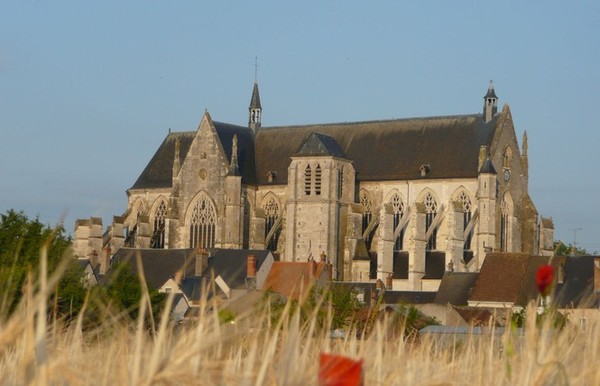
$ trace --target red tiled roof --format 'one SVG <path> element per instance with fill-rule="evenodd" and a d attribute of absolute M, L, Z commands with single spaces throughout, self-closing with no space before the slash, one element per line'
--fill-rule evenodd
<path fill-rule="evenodd" d="M 283 262 L 275 261 L 271 269 L 263 286 L 263 290 L 270 290 L 281 294 L 292 299 L 301 299 L 308 293 L 317 280 L 325 277 L 327 273 L 326 264 L 321 262 Z"/>

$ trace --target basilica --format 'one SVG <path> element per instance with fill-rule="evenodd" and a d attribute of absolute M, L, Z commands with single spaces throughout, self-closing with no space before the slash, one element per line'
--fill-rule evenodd
<path fill-rule="evenodd" d="M 445 271 L 474 272 L 479 270 L 488 252 L 497 251 L 551 255 L 553 248 L 553 223 L 539 215 L 528 191 L 529 170 L 526 132 L 519 146 L 509 105 L 498 111 L 498 100 L 492 82 L 483 98 L 483 110 L 475 114 L 294 126 L 263 127 L 258 84 L 254 83 L 246 127 L 213 120 L 208 112 L 204 113 L 196 130 L 169 133 L 132 186 L 127 191 L 127 209 L 104 231 L 101 218 L 81 219 L 76 221 L 74 247 L 79 256 L 98 256 L 102 265 L 108 264 L 111 256 L 121 247 L 174 249 L 193 248 L 210 251 L 216 248 L 272 250 L 280 261 L 322 260 L 331 264 L 334 280 L 363 282 L 383 278 L 397 290 L 435 291 Z"/>

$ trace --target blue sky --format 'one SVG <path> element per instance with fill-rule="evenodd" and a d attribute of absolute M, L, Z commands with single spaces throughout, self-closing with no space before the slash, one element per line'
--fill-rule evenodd
<path fill-rule="evenodd" d="M 510 104 L 519 140 L 524 129 L 529 133 L 530 193 L 540 213 L 554 218 L 557 238 L 572 243 L 575 228 L 579 246 L 600 252 L 600 214 L 598 162 L 594 155 L 600 141 L 597 116 L 600 105 L 600 2 L 527 1 L 484 2 L 476 1 L 380 2 L 306 1 L 300 2 L 104 1 L 100 2 L 24 0 L 0 4 L 0 211 L 16 208 L 53 225 L 65 214 L 65 227 L 72 232 L 75 217 L 101 216 L 106 224 L 126 208 L 126 193 L 169 130 L 194 130 L 206 108 L 215 120 L 246 125 L 247 112 L 254 75 L 254 58 L 258 55 L 263 125 L 316 123 L 472 113 L 480 111 L 489 80 L 493 78 L 501 104 Z"/>

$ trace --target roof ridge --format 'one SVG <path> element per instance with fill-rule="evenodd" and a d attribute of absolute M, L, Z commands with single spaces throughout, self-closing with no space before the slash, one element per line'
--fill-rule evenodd
<path fill-rule="evenodd" d="M 456 118 L 473 118 L 480 117 L 481 113 L 474 113 L 470 114 L 449 115 L 431 116 L 412 117 L 402 118 L 397 118 L 376 120 L 356 121 L 352 121 L 321 123 L 300 124 L 292 125 L 282 125 L 261 127 L 261 130 L 292 128 L 300 127 L 304 128 L 329 126 L 348 125 L 361 125 L 368 124 L 387 123 L 407 121 L 415 121 L 436 120 Z"/>

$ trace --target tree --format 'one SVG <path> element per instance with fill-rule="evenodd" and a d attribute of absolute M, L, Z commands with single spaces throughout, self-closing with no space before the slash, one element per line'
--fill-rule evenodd
<path fill-rule="evenodd" d="M 570 256 L 574 255 L 577 256 L 588 255 L 587 249 L 579 248 L 574 248 L 572 244 L 565 244 L 562 240 L 558 240 L 554 242 L 554 254 L 557 256 Z"/>
<path fill-rule="evenodd" d="M 61 316 L 71 317 L 77 314 L 84 302 L 86 291 L 83 280 L 83 271 L 74 259 L 70 249 L 71 241 L 62 226 L 52 228 L 41 223 L 38 218 L 31 220 L 22 212 L 10 210 L 0 216 L 0 292 L 2 296 L 0 300 L 0 313 L 11 314 L 20 302 L 28 273 L 30 273 L 34 284 L 39 277 L 40 253 L 42 246 L 47 245 L 48 267 L 47 275 L 52 275 L 63 259 L 71 259 L 57 286 L 50 290 L 50 304 L 55 305 L 51 308 Z"/>
<path fill-rule="evenodd" d="M 104 289 L 104 298 L 106 303 L 115 305 L 120 310 L 127 311 L 128 315 L 134 320 L 138 317 L 140 303 L 142 296 L 142 286 L 139 277 L 133 273 L 127 264 L 122 263 L 111 268 L 111 273 L 108 279 L 108 283 Z M 155 289 L 147 285 L 153 315 L 160 315 L 164 307 L 166 299 L 166 294 L 160 293 Z"/>

